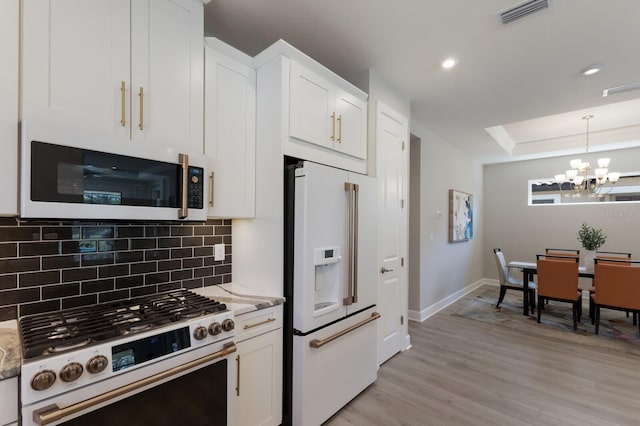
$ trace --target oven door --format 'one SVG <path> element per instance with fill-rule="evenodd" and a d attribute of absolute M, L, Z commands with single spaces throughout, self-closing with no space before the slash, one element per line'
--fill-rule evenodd
<path fill-rule="evenodd" d="M 234 424 L 233 417 L 235 365 L 230 356 L 237 349 L 234 343 L 227 343 L 221 350 L 176 366 L 175 358 L 156 363 L 151 370 L 154 374 L 124 385 L 85 399 L 88 395 L 94 394 L 104 383 L 96 383 L 89 387 L 81 388 L 60 396 L 22 408 L 22 426 L 45 425 L 57 425 L 72 426 L 89 425 L 96 426 L 122 424 L 129 426 L 168 425 L 198 425 L 225 426 Z"/>

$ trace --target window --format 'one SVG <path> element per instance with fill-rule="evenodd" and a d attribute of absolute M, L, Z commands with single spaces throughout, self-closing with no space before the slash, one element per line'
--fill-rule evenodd
<path fill-rule="evenodd" d="M 640 172 L 634 172 L 632 173 L 625 173 L 616 184 L 607 183 L 597 188 L 596 188 L 593 176 L 590 181 L 589 190 L 577 191 L 572 188 L 572 184 L 565 182 L 561 186 L 554 182 L 552 178 L 544 179 L 537 179 L 529 180 L 528 185 L 528 205 L 571 204 L 623 202 L 640 202 Z"/>

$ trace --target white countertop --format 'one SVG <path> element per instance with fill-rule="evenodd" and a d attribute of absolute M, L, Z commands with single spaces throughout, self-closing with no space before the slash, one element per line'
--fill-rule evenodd
<path fill-rule="evenodd" d="M 285 299 L 279 296 L 271 296 L 262 294 L 249 289 L 238 284 L 230 283 L 200 288 L 190 290 L 203 296 L 212 298 L 226 304 L 228 309 L 232 310 L 235 315 L 241 315 L 250 312 L 274 306 L 283 304 Z"/>
<path fill-rule="evenodd" d="M 17 320 L 10 320 L 6 321 L 0 322 L 0 380 L 17 376 L 19 373 L 22 359 L 20 342 L 17 327 L 18 325 Z"/>

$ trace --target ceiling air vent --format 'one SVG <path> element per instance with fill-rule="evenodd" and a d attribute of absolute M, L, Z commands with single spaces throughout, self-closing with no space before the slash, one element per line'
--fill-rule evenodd
<path fill-rule="evenodd" d="M 603 97 L 628 91 L 640 89 L 640 82 L 637 82 L 633 83 L 625 84 L 623 85 L 605 89 L 603 92 Z"/>
<path fill-rule="evenodd" d="M 513 7 L 504 11 L 499 13 L 502 24 L 507 24 L 514 21 L 534 13 L 542 10 L 548 8 L 548 0 L 532 0 Z"/>

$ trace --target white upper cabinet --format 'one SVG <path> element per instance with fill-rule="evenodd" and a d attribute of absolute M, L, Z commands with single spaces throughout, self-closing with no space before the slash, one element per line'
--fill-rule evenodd
<path fill-rule="evenodd" d="M 23 81 L 22 85 L 23 115 L 26 120 L 45 119 L 52 122 L 81 126 L 112 134 L 115 140 L 129 140 L 130 92 L 129 31 L 130 12 L 128 0 L 95 1 L 77 0 L 33 0 L 23 3 Z M 121 81 L 126 91 L 126 103 L 121 93 Z"/>
<path fill-rule="evenodd" d="M 366 174 L 368 141 L 367 136 L 367 109 L 368 95 L 352 84 L 284 41 L 279 40 L 256 56 L 254 62 L 258 77 L 257 98 L 257 169 L 259 174 L 262 162 L 268 168 L 273 167 L 274 161 L 281 161 L 282 155 Z M 260 199 L 260 186 L 263 179 L 258 178 L 256 196 Z M 275 149 L 280 151 L 278 156 Z"/>
<path fill-rule="evenodd" d="M 335 140 L 335 95 L 333 87 L 329 82 L 296 62 L 291 61 L 290 87 L 290 109 L 289 136 L 330 148 L 331 148 Z"/>
<path fill-rule="evenodd" d="M 132 126 L 132 139 L 136 140 L 165 141 L 172 146 L 187 147 L 189 152 L 202 153 L 203 135 L 203 59 L 204 15 L 202 2 L 192 0 L 132 0 L 131 57 Z M 144 99 L 142 107 L 139 99 Z"/>
<path fill-rule="evenodd" d="M 366 159 L 367 142 L 366 138 L 367 116 L 367 105 L 366 98 L 362 99 L 340 88 L 292 59 L 290 75 L 290 112 L 289 133 L 291 137 L 310 142 L 361 159 Z"/>
<path fill-rule="evenodd" d="M 7 215 L 16 215 L 18 203 L 17 194 L 18 183 L 17 179 L 18 173 L 18 113 L 19 97 L 18 93 L 19 81 L 19 10 L 20 4 L 19 0 L 3 0 L 0 4 L 0 28 L 3 28 L 3 34 L 0 40 L 0 56 L 2 60 L 2 66 L 0 66 L 0 150 L 4 160 L 0 172 L 0 180 L 2 184 L 2 197 L 0 197 L 0 216 Z"/>
<path fill-rule="evenodd" d="M 367 101 L 359 98 L 345 91 L 337 90 L 335 110 L 337 124 L 336 135 L 337 144 L 334 143 L 334 149 L 352 156 L 363 159 L 367 159 Z"/>
<path fill-rule="evenodd" d="M 109 135 L 113 143 L 145 140 L 155 144 L 193 152 L 201 153 L 203 140 L 203 3 L 194 0 L 32 0 L 23 3 L 23 117 L 27 120 L 46 120 Z"/>
<path fill-rule="evenodd" d="M 207 38 L 205 45 L 205 153 L 208 158 L 210 178 L 209 217 L 242 218 L 251 218 L 255 216 L 255 163 L 256 73 L 251 65 L 251 58 L 214 38 Z"/>

